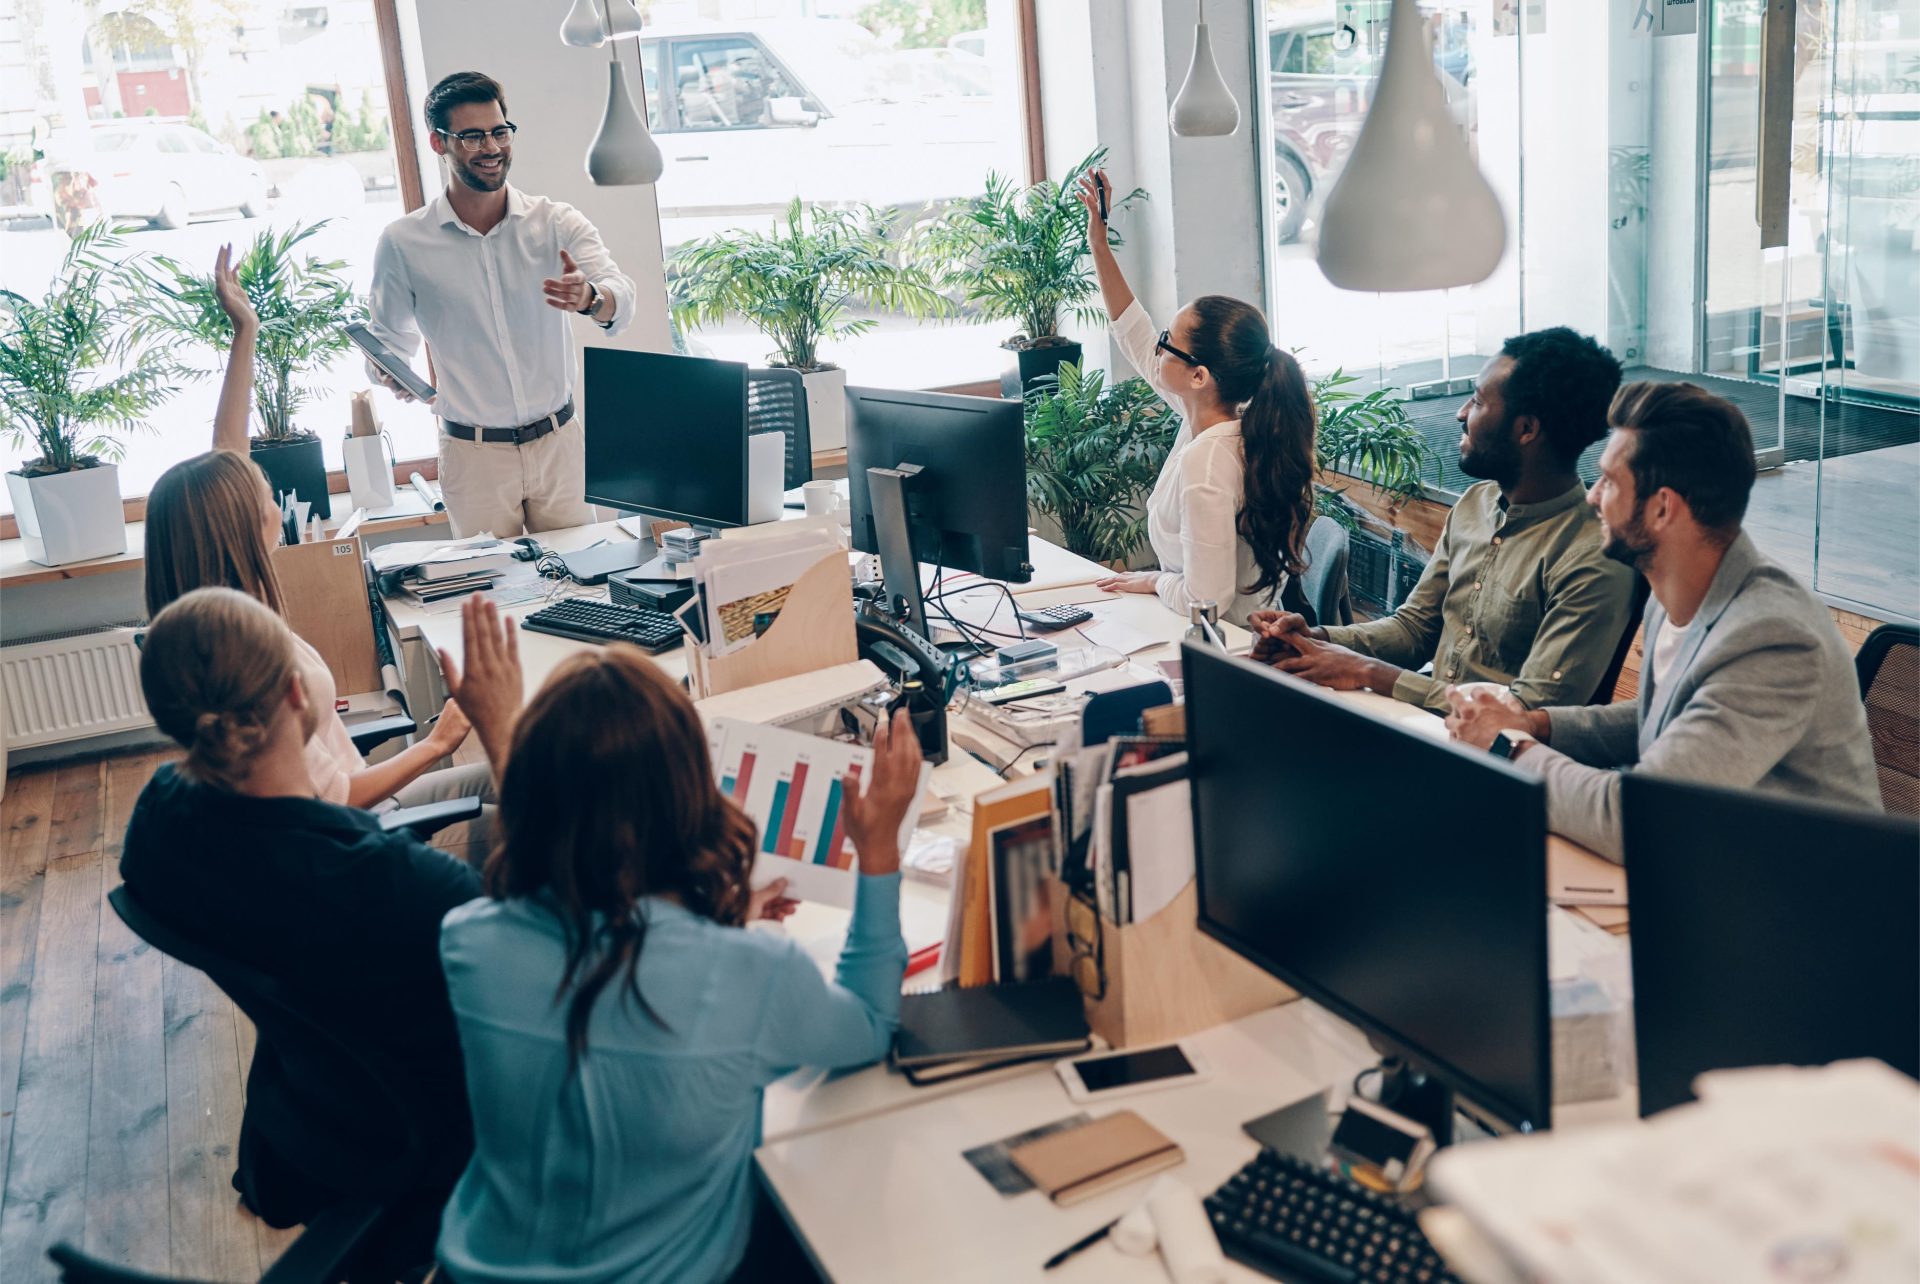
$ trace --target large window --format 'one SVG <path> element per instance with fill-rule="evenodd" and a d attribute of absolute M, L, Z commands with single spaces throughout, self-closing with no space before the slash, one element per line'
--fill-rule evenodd
<path fill-rule="evenodd" d="M 1016 0 L 763 0 L 741 5 L 716 0 L 654 0 L 640 45 L 649 119 L 667 163 L 658 187 L 663 244 L 670 264 L 678 246 L 733 229 L 768 231 L 790 200 L 828 207 L 869 206 L 889 214 L 903 232 L 983 189 L 989 171 L 1023 181 L 1026 175 Z M 845 367 L 851 381 L 925 387 L 994 379 L 1005 359 L 998 346 L 1018 325 L 959 315 L 941 324 L 854 308 L 848 319 L 873 322 L 864 333 L 823 345 L 821 359 Z M 771 355 L 771 342 L 740 321 L 684 335 L 692 352 L 761 364 Z"/>
<path fill-rule="evenodd" d="M 1269 301 L 1282 342 L 1297 344 L 1310 371 L 1343 366 L 1372 384 L 1398 387 L 1434 455 L 1426 478 L 1441 496 L 1463 489 L 1453 417 L 1463 384 L 1510 333 L 1565 324 L 1605 341 L 1633 379 L 1689 379 L 1740 405 L 1752 426 L 1761 466 L 1747 525 L 1762 548 L 1833 600 L 1875 614 L 1920 617 L 1920 156 L 1920 13 L 1910 0 L 1801 0 L 1787 43 L 1792 75 L 1776 86 L 1791 123 L 1790 147 L 1762 157 L 1763 0 L 1702 0 L 1697 15 L 1658 6 L 1563 0 L 1421 0 L 1437 72 L 1508 217 L 1508 255 L 1489 279 L 1465 290 L 1372 296 L 1334 291 L 1312 262 L 1318 212 L 1362 124 L 1385 38 L 1386 0 L 1329 6 L 1309 0 L 1256 0 L 1267 24 L 1262 150 L 1271 174 Z M 1764 245 L 1755 205 L 1764 167 L 1785 178 L 1784 244 Z"/>
<path fill-rule="evenodd" d="M 36 298 L 45 292 L 68 245 L 66 228 L 103 218 L 124 227 L 122 254 L 169 258 L 207 272 L 222 243 L 246 244 L 262 231 L 327 221 L 302 249 L 339 262 L 355 290 L 364 293 L 379 232 L 403 212 L 373 0 L 289 6 L 280 0 L 138 0 L 117 6 L 64 0 L 0 0 L 0 155 L 9 158 L 0 186 L 0 286 Z M 125 496 L 143 495 L 166 466 L 209 446 L 218 378 L 188 384 L 153 417 L 152 431 L 128 437 L 120 480 Z M 331 467 L 338 468 L 351 391 L 367 386 L 361 361 L 347 354 L 319 374 L 296 423 L 322 437 Z M 381 412 L 401 458 L 433 455 L 435 428 L 427 410 L 381 398 Z M 209 351 L 192 354 L 195 361 L 216 368 L 222 355 Z"/>

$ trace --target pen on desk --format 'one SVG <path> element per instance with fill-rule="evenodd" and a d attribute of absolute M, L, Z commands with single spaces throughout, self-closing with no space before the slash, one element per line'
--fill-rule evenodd
<path fill-rule="evenodd" d="M 1106 1238 L 1120 1219 L 1116 1218 L 1053 1255 L 1043 1265 L 1043 1271 L 1056 1268 L 1080 1252 Z"/>

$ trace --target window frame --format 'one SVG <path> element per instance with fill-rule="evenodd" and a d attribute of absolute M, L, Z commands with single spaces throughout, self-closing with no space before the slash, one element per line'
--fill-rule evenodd
<path fill-rule="evenodd" d="M 409 214 L 427 203 L 406 77 L 397 0 L 373 0 L 372 6 L 386 86 L 391 137 L 403 210 Z M 1019 54 L 1026 175 L 1029 184 L 1042 182 L 1047 174 L 1038 46 L 1036 0 L 1016 0 L 1015 17 Z M 415 471 L 431 482 L 438 479 L 438 455 L 395 460 L 395 482 L 403 485 Z M 662 133 L 669 119 L 677 121 L 677 95 L 665 85 L 671 50 L 661 63 Z M 998 383 L 984 381 L 924 389 L 966 395 L 999 396 Z M 127 522 L 144 521 L 147 500 L 144 495 L 123 500 L 123 517 Z M 19 538 L 18 524 L 13 513 L 0 514 L 0 539 Z M 343 470 L 328 472 L 329 493 L 340 494 L 349 490 Z M 761 43 L 761 54 L 799 84 L 805 83 Z M 822 452 L 816 457 L 830 466 L 846 452 Z M 643 102 L 648 98 L 643 81 L 640 91 Z"/>

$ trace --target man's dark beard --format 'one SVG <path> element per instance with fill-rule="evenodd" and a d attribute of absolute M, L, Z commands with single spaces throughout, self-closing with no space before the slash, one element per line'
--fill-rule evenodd
<path fill-rule="evenodd" d="M 1460 466 L 1462 472 L 1473 478 L 1496 481 L 1503 489 L 1517 482 L 1521 468 L 1520 451 L 1512 436 L 1512 415 L 1505 415 L 1500 425 L 1483 440 L 1470 435 L 1467 444 L 1461 451 Z"/>
<path fill-rule="evenodd" d="M 1644 572 L 1647 562 L 1654 550 L 1654 545 L 1645 532 L 1643 517 L 1644 503 L 1637 503 L 1629 523 L 1611 535 L 1603 549 L 1603 555 L 1609 559 Z"/>
<path fill-rule="evenodd" d="M 479 192 L 489 192 L 498 191 L 504 184 L 511 167 L 511 157 L 505 156 L 498 174 L 498 181 L 490 187 L 477 171 L 471 170 L 471 161 L 455 160 L 452 166 L 455 176 L 471 190 Z"/>

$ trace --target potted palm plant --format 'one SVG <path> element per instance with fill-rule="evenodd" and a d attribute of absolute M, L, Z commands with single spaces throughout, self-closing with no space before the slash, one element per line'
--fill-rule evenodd
<path fill-rule="evenodd" d="M 1081 364 L 1082 346 L 1058 334 L 1063 316 L 1069 313 L 1091 325 L 1104 321 L 1104 312 L 1090 304 L 1097 292 L 1097 281 L 1088 263 L 1088 215 L 1075 194 L 1081 176 L 1102 166 L 1107 152 L 1100 148 L 1083 159 L 1057 184 L 1049 180 L 1024 188 L 999 174 L 989 174 L 983 195 L 958 204 L 926 232 L 924 252 L 932 258 L 941 288 L 953 290 L 987 319 L 1017 321 L 1021 330 L 1002 344 L 1010 354 L 1001 378 L 1002 396 L 1019 398 L 1039 378 L 1053 374 L 1063 363 Z M 1110 214 L 1147 198 L 1138 187 L 1109 207 Z M 1108 228 L 1110 244 L 1121 245 L 1120 237 Z"/>
<path fill-rule="evenodd" d="M 1314 380 L 1313 399 L 1319 418 L 1316 441 L 1317 462 L 1321 471 L 1340 473 L 1363 481 L 1386 493 L 1395 508 L 1423 494 L 1423 472 L 1431 454 L 1423 438 L 1409 417 L 1395 387 L 1388 385 L 1361 394 L 1349 388 L 1359 380 L 1338 368 Z"/>
<path fill-rule="evenodd" d="M 1029 505 L 1035 514 L 1057 522 L 1066 546 L 1079 555 L 1112 566 L 1124 566 L 1147 541 L 1145 504 L 1178 431 L 1178 416 L 1142 378 L 1129 378 L 1109 387 L 1102 372 L 1066 363 L 1051 374 L 1039 376 L 1025 397 L 1025 418 Z"/>
<path fill-rule="evenodd" d="M 676 324 L 687 329 L 720 323 L 732 315 L 744 319 L 776 346 L 768 363 L 798 371 L 806 384 L 810 439 L 816 451 L 845 446 L 845 371 L 820 359 L 821 343 L 867 332 L 877 323 L 871 318 L 846 316 L 854 303 L 922 319 L 945 312 L 947 304 L 924 269 L 897 263 L 891 216 L 868 208 L 850 209 L 806 208 L 796 198 L 769 232 L 732 230 L 698 241 L 675 252 L 667 267 L 671 314 Z"/>
<path fill-rule="evenodd" d="M 298 253 L 300 245 L 327 225 L 324 221 L 283 231 L 263 230 L 234 266 L 238 279 L 260 320 L 255 357 L 254 412 L 257 425 L 250 452 L 277 494 L 290 493 L 309 504 L 317 516 L 331 516 L 321 438 L 295 423 L 300 408 L 314 393 L 308 379 L 351 345 L 343 326 L 365 315 L 341 272 L 345 264 Z M 158 282 L 148 317 L 149 332 L 199 343 L 223 357 L 233 340 L 233 323 L 216 298 L 213 273 L 196 273 L 170 258 L 155 259 L 167 278 Z"/>
<path fill-rule="evenodd" d="M 120 435 L 145 426 L 144 417 L 173 394 L 177 368 L 163 349 L 138 343 L 132 321 L 143 286 L 137 270 L 106 255 L 119 245 L 101 224 L 77 234 L 44 298 L 37 303 L 11 291 L 0 291 L 0 402 L 6 436 L 18 447 L 38 451 L 5 476 L 22 541 L 31 560 L 50 566 L 125 553 L 127 544 L 116 463 L 123 453 Z"/>

